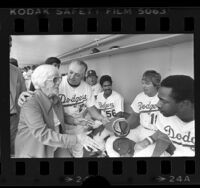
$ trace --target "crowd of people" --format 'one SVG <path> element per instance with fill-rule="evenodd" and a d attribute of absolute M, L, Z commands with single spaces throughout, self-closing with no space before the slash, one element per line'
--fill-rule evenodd
<path fill-rule="evenodd" d="M 112 88 L 113 81 L 111 75 L 102 75 L 99 80 L 95 70 L 88 70 L 87 64 L 82 60 L 73 61 L 69 64 L 66 76 L 60 76 L 59 69 L 61 63 L 59 59 L 55 57 L 50 57 L 43 64 L 36 67 L 32 70 L 29 83 L 25 85 L 25 80 L 19 69 L 10 62 L 10 131 L 11 157 L 18 158 L 46 158 L 61 157 L 66 158 L 73 157 L 77 158 L 88 157 L 140 157 L 163 156 L 195 156 L 194 107 L 194 79 L 186 75 L 170 75 L 162 80 L 160 74 L 154 70 L 148 70 L 143 73 L 141 80 L 143 91 L 137 95 L 131 105 L 132 112 L 128 113 L 124 111 L 124 100 L 123 96 Z"/>

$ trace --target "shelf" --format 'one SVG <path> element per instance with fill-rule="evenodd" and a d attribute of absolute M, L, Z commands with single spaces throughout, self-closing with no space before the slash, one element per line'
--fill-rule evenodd
<path fill-rule="evenodd" d="M 137 51 L 146 49 L 150 48 L 154 48 L 162 46 L 169 46 L 174 45 L 179 43 L 188 41 L 192 41 L 193 37 L 193 35 L 189 34 L 171 34 L 169 35 L 164 37 L 160 37 L 156 39 L 150 40 L 144 42 L 140 42 L 133 44 L 125 46 L 119 48 L 111 49 L 107 50 L 92 54 L 90 54 L 74 58 L 68 59 L 64 59 L 62 60 L 62 64 L 65 64 L 70 62 L 74 60 L 84 60 L 102 57 L 105 56 L 111 56 L 116 54 L 125 53 L 132 51 Z"/>

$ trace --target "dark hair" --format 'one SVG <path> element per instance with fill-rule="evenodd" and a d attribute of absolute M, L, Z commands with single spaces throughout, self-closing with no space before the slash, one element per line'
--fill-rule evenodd
<path fill-rule="evenodd" d="M 50 64 L 51 66 L 54 62 L 55 63 L 59 65 L 61 64 L 61 62 L 58 58 L 54 57 L 50 57 L 46 59 L 45 64 Z"/>
<path fill-rule="evenodd" d="M 159 73 L 154 70 L 148 70 L 144 72 L 143 77 L 149 78 L 153 84 L 154 86 L 159 87 L 160 86 L 161 76 Z"/>
<path fill-rule="evenodd" d="M 173 76 L 169 76 L 162 80 L 161 85 L 161 87 L 165 87 L 172 88 L 172 92 L 171 96 L 177 101 L 175 102 L 180 102 L 184 100 L 188 100 L 194 103 L 194 79 L 188 76 L 184 75 L 171 75 Z"/>
<path fill-rule="evenodd" d="M 32 65 L 32 70 L 35 70 L 37 67 L 37 65 Z"/>
<path fill-rule="evenodd" d="M 108 75 L 103 75 L 100 79 L 100 81 L 99 81 L 101 85 L 102 86 L 105 81 L 109 81 L 112 85 L 112 78 Z"/>
<path fill-rule="evenodd" d="M 18 67 L 18 61 L 14 58 L 10 58 L 10 63 L 15 66 Z"/>

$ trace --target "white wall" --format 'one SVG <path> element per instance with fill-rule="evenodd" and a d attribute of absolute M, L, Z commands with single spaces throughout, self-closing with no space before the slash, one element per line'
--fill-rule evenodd
<path fill-rule="evenodd" d="M 155 48 L 146 49 L 144 50 L 118 54 L 110 56 L 96 58 L 94 59 L 86 60 L 88 65 L 89 69 L 95 69 L 100 78 L 103 75 L 107 74 L 111 76 L 113 80 L 113 89 L 122 94 L 125 99 L 125 110 L 130 112 L 130 105 L 134 99 L 137 94 L 142 91 L 141 84 L 141 77 L 143 73 L 147 70 L 155 70 L 159 72 L 163 78 L 169 75 L 174 74 L 185 74 L 193 77 L 194 68 L 193 63 L 193 42 L 186 42 L 171 46 L 166 46 Z M 67 70 L 67 65 L 61 65 L 61 73 L 65 73 Z"/>

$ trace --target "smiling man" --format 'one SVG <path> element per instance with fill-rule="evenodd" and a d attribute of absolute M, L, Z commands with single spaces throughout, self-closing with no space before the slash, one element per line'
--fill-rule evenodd
<path fill-rule="evenodd" d="M 112 89 L 112 78 L 108 75 L 103 75 L 100 79 L 100 83 L 103 89 L 103 92 L 102 92 L 97 95 L 96 104 L 97 109 L 99 109 L 104 117 L 108 117 L 106 118 L 111 119 L 114 117 L 115 117 L 118 112 L 124 112 L 124 98 L 117 92 Z"/>
<path fill-rule="evenodd" d="M 157 119 L 158 109 L 156 105 L 159 100 L 158 95 L 158 89 L 160 85 L 161 77 L 161 75 L 157 72 L 153 70 L 149 70 L 145 72 L 144 71 L 141 82 L 143 90 L 143 92 L 139 93 L 134 100 L 131 105 L 133 111 L 131 115 L 128 119 L 129 126 L 132 128 L 128 137 L 136 142 L 140 141 L 149 136 L 153 134 L 157 128 L 155 127 L 155 123 Z"/>
<path fill-rule="evenodd" d="M 84 77 L 87 70 L 87 64 L 83 61 L 78 60 L 76 61 L 72 61 L 69 66 L 67 75 L 63 77 L 61 83 L 59 87 L 59 96 L 63 105 L 65 114 L 66 122 L 70 125 L 66 126 L 66 131 L 70 131 L 73 134 L 77 134 L 77 132 L 81 126 L 86 126 L 89 122 L 90 126 L 91 126 L 95 125 L 93 121 L 85 121 L 84 116 L 86 112 L 87 111 L 94 120 L 98 120 L 105 124 L 108 122 L 108 119 L 100 114 L 94 106 L 95 102 L 94 99 L 92 95 L 92 91 L 91 86 L 84 81 Z M 83 148 L 80 143 L 73 148 L 71 152 L 74 157 L 83 157 Z"/>
<path fill-rule="evenodd" d="M 158 93 L 159 101 L 157 104 L 160 112 L 157 120 L 156 125 L 158 129 L 154 134 L 146 138 L 142 141 L 136 144 L 135 149 L 138 150 L 143 149 L 152 144 L 156 142 L 156 146 L 153 152 L 152 150 L 154 156 L 159 156 L 156 154 L 161 154 L 164 152 L 162 148 L 166 148 L 168 153 L 172 156 L 195 156 L 195 139 L 194 116 L 194 79 L 188 76 L 184 75 L 174 75 L 166 78 L 161 82 L 161 86 Z M 166 143 L 167 137 L 171 142 L 172 150 L 167 146 L 168 140 Z M 157 143 L 159 139 L 159 144 Z"/>

